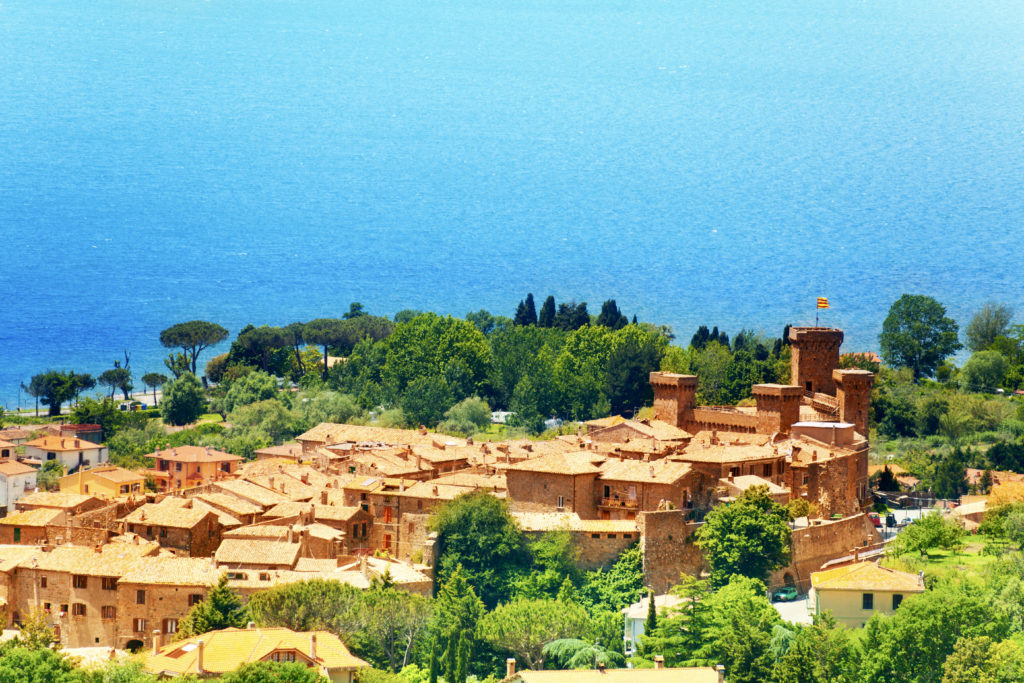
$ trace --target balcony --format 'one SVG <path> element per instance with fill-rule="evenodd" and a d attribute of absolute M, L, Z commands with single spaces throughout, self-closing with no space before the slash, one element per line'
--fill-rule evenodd
<path fill-rule="evenodd" d="M 636 499 L 622 499 L 615 497 L 600 497 L 597 502 L 598 507 L 637 509 L 639 505 L 639 501 Z"/>

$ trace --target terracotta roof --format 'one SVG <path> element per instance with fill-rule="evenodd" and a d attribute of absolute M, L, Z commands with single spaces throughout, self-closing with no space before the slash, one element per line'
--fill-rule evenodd
<path fill-rule="evenodd" d="M 157 543 L 109 543 L 99 547 L 99 552 L 94 547 L 66 545 L 58 546 L 47 552 L 38 552 L 33 557 L 22 562 L 19 566 L 23 568 L 33 568 L 44 571 L 57 571 L 94 576 L 120 577 L 137 563 L 142 558 L 155 555 L 160 549 Z"/>
<path fill-rule="evenodd" d="M 40 552 L 40 548 L 36 546 L 14 545 L 2 545 L 0 548 L 0 572 L 6 573 L 11 571 L 23 562 L 31 559 L 35 554 Z"/>
<path fill-rule="evenodd" d="M 28 439 L 32 432 L 27 430 L 16 428 L 9 428 L 0 430 L 0 439 L 9 440 L 23 440 Z"/>
<path fill-rule="evenodd" d="M 77 438 L 48 435 L 25 443 L 26 446 L 31 446 L 41 450 L 57 452 L 64 452 L 101 449 L 103 446 Z"/>
<path fill-rule="evenodd" d="M 297 437 L 297 441 L 310 441 L 330 444 L 347 442 L 358 443 L 379 443 L 393 445 L 430 445 L 436 442 L 458 445 L 465 445 L 465 440 L 436 433 L 421 434 L 416 430 L 407 430 L 358 425 L 323 423 L 312 429 Z"/>
<path fill-rule="evenodd" d="M 621 423 L 616 431 L 623 431 L 630 429 L 647 438 L 662 441 L 685 441 L 691 439 L 693 435 L 682 429 L 663 421 L 657 420 L 629 420 Z M 595 439 L 604 431 L 599 429 L 594 435 Z"/>
<path fill-rule="evenodd" d="M 235 496 L 225 493 L 218 493 L 205 493 L 194 496 L 194 499 L 199 500 L 215 508 L 220 508 L 226 510 L 233 515 L 238 515 L 242 516 L 251 515 L 257 515 L 261 513 L 263 508 Z"/>
<path fill-rule="evenodd" d="M 266 508 L 290 500 L 285 496 L 279 493 L 246 481 L 236 480 L 224 480 L 212 484 L 215 488 L 242 499 L 262 506 Z"/>
<path fill-rule="evenodd" d="M 261 540 L 228 538 L 222 541 L 215 554 L 217 564 L 236 565 L 263 565 L 294 566 L 300 552 L 300 544 Z"/>
<path fill-rule="evenodd" d="M 302 445 L 297 443 L 290 443 L 277 446 L 272 446 L 255 450 L 254 454 L 258 456 L 263 456 L 272 457 L 283 456 L 291 458 L 300 456 L 302 452 Z"/>
<path fill-rule="evenodd" d="M 102 501 L 93 495 L 38 491 L 20 498 L 16 503 L 20 506 L 27 506 L 60 509 L 72 509 L 90 501 Z"/>
<path fill-rule="evenodd" d="M 783 487 L 761 477 L 754 475 L 741 475 L 736 476 L 731 479 L 720 479 L 718 483 L 728 486 L 733 487 L 741 491 L 745 491 L 750 488 L 756 486 L 767 486 L 770 494 L 780 495 L 785 493 L 789 493 L 789 489 Z"/>
<path fill-rule="evenodd" d="M 636 460 L 622 460 L 610 459 L 602 465 L 601 479 L 607 481 L 623 481 L 643 483 L 654 483 L 671 485 L 677 483 L 691 471 L 691 467 L 688 463 L 668 460 L 658 460 L 647 462 Z"/>
<path fill-rule="evenodd" d="M 28 527 L 42 527 L 54 523 L 55 520 L 65 514 L 63 510 L 50 508 L 39 508 L 21 512 L 17 512 L 0 519 L 0 524 L 9 526 Z"/>
<path fill-rule="evenodd" d="M 719 463 L 741 462 L 751 460 L 767 459 L 780 456 L 771 445 L 756 445 L 747 443 L 735 444 L 723 444 L 708 446 L 692 442 L 682 453 L 679 453 L 668 457 L 673 460 L 696 462 Z"/>
<path fill-rule="evenodd" d="M 218 568 L 207 558 L 198 558 L 171 556 L 142 557 L 120 577 L 120 583 L 129 583 L 192 586 L 208 586 L 217 582 L 223 570 Z"/>
<path fill-rule="evenodd" d="M 628 421 L 620 415 L 612 415 L 612 416 L 585 421 L 584 424 L 591 428 L 599 429 L 618 425 Z"/>
<path fill-rule="evenodd" d="M 275 652 L 295 652 L 298 660 L 310 666 L 326 668 L 329 672 L 360 669 L 369 667 L 368 663 L 352 655 L 337 636 L 326 631 L 297 632 L 284 628 L 255 628 L 251 629 L 229 629 L 214 631 L 167 645 L 146 659 L 146 670 L 152 673 L 178 676 L 198 673 L 199 642 L 203 644 L 203 670 L 209 673 L 220 674 L 236 670 L 244 664 L 265 659 Z M 313 634 L 317 639 L 315 659 L 311 651 Z"/>
<path fill-rule="evenodd" d="M 83 471 L 85 472 L 118 484 L 126 484 L 144 481 L 144 475 L 116 466 L 105 466 Z"/>
<path fill-rule="evenodd" d="M 308 501 L 317 493 L 315 488 L 289 476 L 261 475 L 253 476 L 248 474 L 244 480 L 265 488 L 281 495 L 292 501 Z"/>
<path fill-rule="evenodd" d="M 0 474 L 7 476 L 16 476 L 37 473 L 37 469 L 15 461 L 7 460 L 5 461 L 0 461 Z"/>
<path fill-rule="evenodd" d="M 567 475 L 596 474 L 601 472 L 600 468 L 595 464 L 604 460 L 603 456 L 594 453 L 582 452 L 574 453 L 552 453 L 513 464 L 506 469 L 510 471 L 518 471 L 547 473 Z"/>
<path fill-rule="evenodd" d="M 158 450 L 143 457 L 157 458 L 170 461 L 185 463 L 216 462 L 227 462 L 244 460 L 239 456 L 207 447 L 191 446 L 186 445 L 164 450 Z"/>
<path fill-rule="evenodd" d="M 18 444 L 0 439 L 0 449 L 16 449 Z"/>
<path fill-rule="evenodd" d="M 124 523 L 132 524 L 191 529 L 212 514 L 219 515 L 208 506 L 194 504 L 189 507 L 175 502 L 167 502 L 179 500 L 170 496 L 161 503 L 143 505 L 121 519 Z"/>
<path fill-rule="evenodd" d="M 261 523 L 239 527 L 226 532 L 222 535 L 224 539 L 232 538 L 237 539 L 247 538 L 268 539 L 276 541 L 283 541 L 287 539 L 289 531 L 294 531 L 293 527 L 286 525 L 276 524 L 261 522 Z"/>
<path fill-rule="evenodd" d="M 825 571 L 811 573 L 811 585 L 817 590 L 839 590 L 862 591 L 879 590 L 906 593 L 916 593 L 925 591 L 923 579 L 920 575 L 898 571 L 882 567 L 870 561 L 862 562 Z"/>

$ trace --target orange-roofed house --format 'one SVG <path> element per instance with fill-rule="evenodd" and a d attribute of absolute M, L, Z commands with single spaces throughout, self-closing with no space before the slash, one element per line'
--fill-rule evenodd
<path fill-rule="evenodd" d="M 810 607 L 816 615 L 829 610 L 839 623 L 852 628 L 862 627 L 875 612 L 888 615 L 897 609 L 906 596 L 925 592 L 923 575 L 903 572 L 881 567 L 873 562 L 865 561 L 811 574 Z"/>
<path fill-rule="evenodd" d="M 297 662 L 315 670 L 333 683 L 352 683 L 357 680 L 357 671 L 370 667 L 368 663 L 352 655 L 337 636 L 326 631 L 298 632 L 283 628 L 248 628 L 213 631 L 191 638 L 175 642 L 160 649 L 146 659 L 146 671 L 161 676 L 175 677 L 191 675 L 203 678 L 213 678 L 235 670 L 245 664 L 262 661 L 285 662 Z"/>
<path fill-rule="evenodd" d="M 59 482 L 61 492 L 97 496 L 108 499 L 112 499 L 134 495 L 141 495 L 144 491 L 144 483 L 145 479 L 143 475 L 117 466 L 104 466 L 84 470 L 62 477 Z"/>
<path fill-rule="evenodd" d="M 512 464 L 506 468 L 508 495 L 512 502 L 513 509 L 524 511 L 565 511 L 576 512 L 582 519 L 593 519 L 598 517 L 594 494 L 596 481 L 601 472 L 599 465 L 605 461 L 604 456 L 591 452 L 573 453 L 553 453 Z"/>
<path fill-rule="evenodd" d="M 244 458 L 208 447 L 188 446 L 180 446 L 175 448 L 155 452 L 146 456 L 153 458 L 155 463 L 153 473 L 160 491 L 175 490 L 204 486 L 213 482 L 233 477 Z"/>
<path fill-rule="evenodd" d="M 24 454 L 26 458 L 38 460 L 42 463 L 58 459 L 64 466 L 68 473 L 74 472 L 81 468 L 87 468 L 106 463 L 108 459 L 108 452 L 106 447 L 80 438 L 72 438 L 49 435 L 24 443 L 25 450 Z"/>

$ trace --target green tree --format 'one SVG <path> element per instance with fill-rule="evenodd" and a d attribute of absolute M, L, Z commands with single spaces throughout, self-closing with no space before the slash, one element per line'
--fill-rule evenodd
<path fill-rule="evenodd" d="M 648 590 L 648 611 L 644 626 L 645 633 L 652 633 L 656 630 L 658 625 L 656 600 L 653 590 Z"/>
<path fill-rule="evenodd" d="M 609 400 L 612 414 L 627 414 L 651 403 L 653 395 L 649 379 L 650 373 L 659 369 L 663 353 L 668 342 L 664 337 L 638 326 L 630 326 L 619 330 L 614 334 L 613 347 L 607 360 L 605 392 Z"/>
<path fill-rule="evenodd" d="M 38 607 L 27 610 L 18 626 L 18 639 L 24 647 L 33 650 L 52 647 L 56 642 L 59 649 L 59 642 L 54 629 L 50 624 L 50 617 L 48 612 Z"/>
<path fill-rule="evenodd" d="M 542 655 L 546 668 L 561 670 L 584 669 L 594 669 L 600 666 L 607 668 L 622 668 L 625 664 L 625 659 L 621 653 L 607 649 L 601 645 L 577 638 L 567 638 L 551 641 L 543 646 Z"/>
<path fill-rule="evenodd" d="M 520 302 L 518 306 L 512 323 L 517 326 L 537 325 L 537 314 L 532 293 L 528 293 L 526 299 Z"/>
<path fill-rule="evenodd" d="M 441 659 L 444 676 L 450 681 L 455 680 L 460 672 L 460 649 L 471 649 L 471 642 L 475 640 L 478 625 L 485 613 L 484 605 L 470 584 L 460 566 L 450 572 L 438 593 L 435 601 L 431 629 L 436 635 L 444 649 Z M 464 673 L 466 664 L 461 664 Z"/>
<path fill-rule="evenodd" d="M 359 301 L 350 303 L 349 311 L 343 314 L 343 319 L 348 320 L 363 316 L 367 316 L 369 314 L 365 311 L 365 307 Z"/>
<path fill-rule="evenodd" d="M 602 608 L 617 612 L 623 608 L 639 600 L 644 591 L 643 557 L 639 544 L 635 544 L 624 550 L 608 570 L 598 570 L 587 572 L 581 591 L 584 604 L 594 610 Z"/>
<path fill-rule="evenodd" d="M 508 511 L 508 503 L 486 492 L 472 492 L 459 496 L 436 509 L 429 520 L 429 528 L 438 533 L 436 583 L 444 585 L 457 568 L 461 566 L 461 573 L 474 587 L 485 604 L 492 607 L 508 599 L 513 578 L 527 565 L 528 558 L 522 533 Z"/>
<path fill-rule="evenodd" d="M 179 378 L 184 374 L 190 372 L 190 364 L 188 358 L 185 353 L 179 352 L 171 352 L 164 361 L 164 365 L 172 374 L 175 378 Z"/>
<path fill-rule="evenodd" d="M 119 367 L 106 370 L 100 374 L 96 381 L 100 384 L 109 387 L 111 392 L 110 396 L 112 400 L 116 390 L 121 390 L 125 401 L 130 400 L 130 392 L 133 387 L 131 381 L 132 377 L 130 369 Z"/>
<path fill-rule="evenodd" d="M 153 404 L 155 408 L 158 404 L 157 401 L 156 390 L 168 382 L 169 378 L 161 373 L 150 372 L 142 376 L 141 380 L 145 386 L 153 389 Z M 209 377 L 209 363 L 207 366 L 207 374 Z"/>
<path fill-rule="evenodd" d="M 160 410 L 165 423 L 172 425 L 185 425 L 194 422 L 202 415 L 205 404 L 202 386 L 194 374 L 187 373 L 165 384 L 163 400 Z"/>
<path fill-rule="evenodd" d="M 642 656 L 649 659 L 653 655 L 659 654 L 663 656 L 667 666 L 700 666 L 708 663 L 700 658 L 700 651 L 705 645 L 705 636 L 708 626 L 708 605 L 707 600 L 711 593 L 708 581 L 689 576 L 683 574 L 681 582 L 671 589 L 672 594 L 684 599 L 683 602 L 673 609 L 663 611 L 663 615 L 657 620 L 652 628 L 645 627 L 644 633 L 639 644 Z"/>
<path fill-rule="evenodd" d="M 589 325 L 590 321 L 586 302 L 582 302 L 578 304 L 574 301 L 560 303 L 554 318 L 554 326 L 560 329 L 568 331 L 576 330 L 584 326 Z"/>
<path fill-rule="evenodd" d="M 707 626 L 704 633 L 705 643 L 697 657 L 703 661 L 723 664 L 729 673 L 731 683 L 757 683 L 770 680 L 774 658 L 771 648 L 773 627 L 781 623 L 781 618 L 764 594 L 764 584 L 759 580 L 734 575 L 727 583 L 707 598 Z"/>
<path fill-rule="evenodd" d="M 77 683 L 78 676 L 70 660 L 54 650 L 44 648 L 32 649 L 21 647 L 14 647 L 4 652 L 0 659 L 0 683 Z"/>
<path fill-rule="evenodd" d="M 181 621 L 175 638 L 182 639 L 225 628 L 243 628 L 248 620 L 248 614 L 244 605 L 239 597 L 228 584 L 228 578 L 226 572 L 219 579 L 204 599 L 193 606 L 185 617 Z"/>
<path fill-rule="evenodd" d="M 1014 309 L 1004 304 L 993 302 L 987 302 L 974 315 L 964 330 L 968 349 L 975 353 L 989 348 L 999 336 L 1007 336 Z"/>
<path fill-rule="evenodd" d="M 393 333 L 383 342 L 386 352 L 380 380 L 398 396 L 406 393 L 406 389 L 413 381 L 426 379 L 443 380 L 453 393 L 453 402 L 474 395 L 485 395 L 491 366 L 491 354 L 487 339 L 473 324 L 463 320 L 431 314 L 424 314 L 396 327 Z M 441 411 L 442 413 L 452 404 L 448 403 Z"/>
<path fill-rule="evenodd" d="M 263 325 L 259 327 L 249 326 L 240 332 L 229 353 L 229 359 L 247 364 L 254 364 L 264 372 L 277 374 L 286 356 L 290 356 L 292 351 L 292 336 L 281 328 Z M 287 349 L 287 355 L 281 352 Z"/>
<path fill-rule="evenodd" d="M 957 323 L 946 315 L 946 308 L 933 298 L 928 296 L 904 294 L 891 307 L 883 325 L 879 339 L 882 358 L 891 366 L 911 368 L 914 379 L 932 376 L 940 362 L 960 348 Z"/>
<path fill-rule="evenodd" d="M 58 486 L 59 480 L 65 473 L 65 468 L 61 461 L 56 459 L 44 462 L 40 468 L 37 477 L 38 486 L 44 490 L 55 490 Z"/>
<path fill-rule="evenodd" d="M 1001 353 L 991 350 L 982 350 L 974 353 L 961 369 L 959 380 L 961 387 L 964 391 L 977 391 L 993 392 L 1002 385 L 1007 373 L 1008 367 L 1007 361 Z"/>
<path fill-rule="evenodd" d="M 254 371 L 232 382 L 227 390 L 223 400 L 223 410 L 228 414 L 237 408 L 276 397 L 278 393 L 278 382 L 273 376 L 261 371 Z"/>
<path fill-rule="evenodd" d="M 798 629 L 791 640 L 786 651 L 775 663 L 771 680 L 781 683 L 857 683 L 859 658 L 855 641 L 847 630 L 837 626 L 835 620 L 827 614 L 822 616 L 816 616 L 813 625 Z"/>
<path fill-rule="evenodd" d="M 329 348 L 345 341 L 346 335 L 344 321 L 337 319 L 321 318 L 306 323 L 303 334 L 306 342 L 323 347 L 323 377 L 327 378 Z"/>
<path fill-rule="evenodd" d="M 537 326 L 544 328 L 550 328 L 554 326 L 556 311 L 555 300 L 553 296 L 549 295 L 545 300 L 538 315 Z"/>
<path fill-rule="evenodd" d="M 491 420 L 491 411 L 486 401 L 476 396 L 465 399 L 454 405 L 445 412 L 443 421 L 438 427 L 440 431 L 449 432 L 454 432 L 466 435 L 470 435 L 476 432 L 486 430 Z"/>
<path fill-rule="evenodd" d="M 755 486 L 746 490 L 732 503 L 715 507 L 707 516 L 705 523 L 696 533 L 696 543 L 704 552 L 710 566 L 712 585 L 723 586 L 733 573 L 764 581 L 771 571 L 785 565 L 789 558 L 791 534 L 787 509 L 772 499 L 766 486 Z"/>
<path fill-rule="evenodd" d="M 518 598 L 508 603 L 500 605 L 481 619 L 479 626 L 481 637 L 497 649 L 510 651 L 531 669 L 541 669 L 544 665 L 543 648 L 546 643 L 560 639 L 585 637 L 589 628 L 589 618 L 585 609 L 579 605 L 548 599 L 527 600 Z"/>
<path fill-rule="evenodd" d="M 220 678 L 220 683 L 329 683 L 327 678 L 321 675 L 316 669 L 307 667 L 304 663 L 296 662 L 284 663 L 261 661 L 243 665 L 233 672 L 229 672 Z"/>
<path fill-rule="evenodd" d="M 366 639 L 379 647 L 382 653 L 381 662 L 392 672 L 398 672 L 410 663 L 422 644 L 432 613 L 432 605 L 430 599 L 390 586 L 375 585 L 364 593 L 363 618 L 365 625 L 363 630 Z"/>
<path fill-rule="evenodd" d="M 454 399 L 450 390 L 443 378 L 433 377 L 420 377 L 410 382 L 406 387 L 401 399 L 401 407 L 403 412 L 412 423 L 426 425 L 432 427 L 437 425 L 445 413 L 451 406 Z"/>
<path fill-rule="evenodd" d="M 893 558 L 912 553 L 919 553 L 921 557 L 926 556 L 929 549 L 954 549 L 962 546 L 965 530 L 956 522 L 946 518 L 936 512 L 924 516 L 901 531 L 887 550 L 887 554 Z"/>
<path fill-rule="evenodd" d="M 626 326 L 629 322 L 628 318 L 621 313 L 614 299 L 609 299 L 602 304 L 601 311 L 596 320 L 596 324 L 616 330 L 620 329 Z"/>
<path fill-rule="evenodd" d="M 167 348 L 180 348 L 183 355 L 188 363 L 191 374 L 195 376 L 197 372 L 197 360 L 200 353 L 207 348 L 218 344 L 228 337 L 228 331 L 220 325 L 205 321 L 196 320 L 176 324 L 160 332 L 160 343 Z"/>
<path fill-rule="evenodd" d="M 63 404 L 77 397 L 80 392 L 94 387 L 96 382 L 89 374 L 70 371 L 63 371 L 50 370 L 33 376 L 29 384 L 30 393 L 35 392 L 43 405 L 49 407 L 48 415 L 53 416 L 59 416 Z"/>
<path fill-rule="evenodd" d="M 104 438 L 108 439 L 126 424 L 127 417 L 123 411 L 119 410 L 116 402 L 108 398 L 97 400 L 89 397 L 85 397 L 79 401 L 71 411 L 70 420 L 75 424 L 98 424 L 102 427 Z"/>
<path fill-rule="evenodd" d="M 353 636 L 362 629 L 363 590 L 333 580 L 313 579 L 306 581 L 286 584 L 255 593 L 250 597 L 247 608 L 252 619 L 261 626 L 281 626 L 297 631 L 329 630 L 339 635 L 346 643 L 351 643 Z"/>
<path fill-rule="evenodd" d="M 98 668 L 81 669 L 77 671 L 79 683 L 158 683 L 157 676 L 144 672 L 142 661 L 111 661 Z"/>

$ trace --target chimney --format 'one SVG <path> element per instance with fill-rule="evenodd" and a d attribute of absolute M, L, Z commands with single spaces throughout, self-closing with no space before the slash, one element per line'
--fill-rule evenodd
<path fill-rule="evenodd" d="M 310 634 L 310 657 L 315 663 L 317 659 L 317 636 L 315 632 Z"/>
<path fill-rule="evenodd" d="M 308 485 L 309 483 L 309 474 L 304 472 L 301 476 L 301 481 L 304 485 Z"/>
<path fill-rule="evenodd" d="M 321 490 L 320 500 L 322 505 L 328 505 L 329 499 L 327 490 Z"/>
<path fill-rule="evenodd" d="M 197 642 L 197 674 L 201 675 L 205 673 L 204 668 L 204 642 L 201 638 Z"/>
<path fill-rule="evenodd" d="M 661 655 L 654 655 L 654 669 L 664 669 L 664 657 Z"/>
<path fill-rule="evenodd" d="M 854 549 L 853 547 L 853 561 L 858 563 L 859 559 L 859 548 L 855 547 Z"/>
<path fill-rule="evenodd" d="M 515 658 L 506 658 L 506 678 L 510 678 L 515 675 L 516 666 L 516 662 Z"/>
<path fill-rule="evenodd" d="M 97 553 L 102 553 L 102 546 L 98 544 L 94 546 L 94 552 Z"/>
<path fill-rule="evenodd" d="M 718 683 L 725 683 L 725 666 L 720 664 L 716 665 L 715 669 L 718 675 Z"/>
<path fill-rule="evenodd" d="M 369 573 L 367 557 L 366 555 L 362 555 L 360 561 L 360 570 L 364 577 L 369 578 Z"/>
<path fill-rule="evenodd" d="M 649 468 L 649 476 L 652 478 L 656 477 L 655 476 L 655 469 L 653 465 L 652 464 Z"/>
<path fill-rule="evenodd" d="M 161 644 L 161 630 L 154 630 L 152 634 L 153 636 L 153 649 L 152 653 L 155 657 L 157 654 Z"/>
<path fill-rule="evenodd" d="M 292 527 L 289 527 L 287 533 L 287 542 L 289 543 L 293 543 L 294 541 L 294 533 Z"/>
<path fill-rule="evenodd" d="M 422 456 L 420 453 L 416 453 L 416 467 L 417 471 L 422 469 Z"/>
<path fill-rule="evenodd" d="M 273 476 L 269 476 L 271 477 L 268 477 L 269 488 L 273 490 L 275 486 L 275 480 Z"/>
<path fill-rule="evenodd" d="M 598 663 L 597 661 L 597 671 L 603 674 L 605 670 L 605 666 L 604 662 L 599 661 Z"/>

